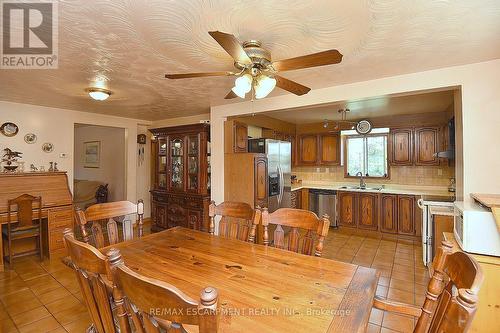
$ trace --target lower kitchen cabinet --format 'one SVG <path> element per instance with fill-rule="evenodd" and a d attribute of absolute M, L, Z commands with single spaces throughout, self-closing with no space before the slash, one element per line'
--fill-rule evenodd
<path fill-rule="evenodd" d="M 291 199 L 291 208 L 300 209 L 302 208 L 301 201 L 301 190 L 294 190 L 296 191 L 291 191 L 291 195 L 290 193 Z"/>
<path fill-rule="evenodd" d="M 358 223 L 358 227 L 363 229 L 378 230 L 378 201 L 379 195 L 374 193 L 360 193 L 359 195 L 358 214 L 359 218 Z"/>
<path fill-rule="evenodd" d="M 415 205 L 416 201 L 414 195 L 406 195 L 384 194 L 364 192 L 337 191 L 338 205 L 338 214 L 339 224 L 343 226 L 394 234 L 416 236 L 416 220 Z"/>
<path fill-rule="evenodd" d="M 339 210 L 338 213 L 339 221 L 339 225 L 344 226 L 353 227 L 357 226 L 356 218 L 357 196 L 357 192 L 337 191 L 338 202 L 338 206 Z"/>
<path fill-rule="evenodd" d="M 415 225 L 415 197 L 410 195 L 398 195 L 398 233 L 405 235 L 415 235 L 416 230 Z"/>
<path fill-rule="evenodd" d="M 381 195 L 380 206 L 380 230 L 383 232 L 396 234 L 398 230 L 398 216 L 397 212 L 398 204 L 398 195 L 383 194 L 385 195 Z"/>

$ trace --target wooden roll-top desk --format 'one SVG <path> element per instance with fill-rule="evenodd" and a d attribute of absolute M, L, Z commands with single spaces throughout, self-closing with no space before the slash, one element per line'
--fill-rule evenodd
<path fill-rule="evenodd" d="M 62 238 L 64 228 L 73 228 L 73 212 L 72 195 L 69 188 L 66 172 L 36 172 L 32 173 L 0 173 L 0 225 L 6 224 L 8 220 L 8 200 L 13 199 L 23 194 L 29 194 L 35 196 L 41 196 L 42 201 L 43 235 L 44 253 L 49 256 L 56 251 L 65 249 Z M 0 271 L 4 270 L 3 255 L 3 248 L 2 239 L 0 236 Z M 11 213 L 11 219 L 16 220 L 16 212 Z M 35 209 L 33 218 L 38 218 L 38 210 Z"/>

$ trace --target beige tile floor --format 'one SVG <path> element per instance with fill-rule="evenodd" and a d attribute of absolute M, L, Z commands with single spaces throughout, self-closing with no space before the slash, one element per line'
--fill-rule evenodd
<path fill-rule="evenodd" d="M 29 257 L 17 260 L 12 268 L 0 273 L 0 333 L 21 332 L 84 332 L 90 321 L 74 273 L 59 261 L 62 252 L 50 259 L 40 263 L 36 257 Z M 393 300 L 420 305 L 422 304 L 428 277 L 421 260 L 421 246 L 410 241 L 373 238 L 352 234 L 348 231 L 331 230 L 326 240 L 323 257 L 379 269 L 381 276 L 378 283 L 377 294 Z M 415 322 L 413 317 L 390 314 L 374 309 L 371 314 L 369 326 L 367 332 L 412 332 Z"/>

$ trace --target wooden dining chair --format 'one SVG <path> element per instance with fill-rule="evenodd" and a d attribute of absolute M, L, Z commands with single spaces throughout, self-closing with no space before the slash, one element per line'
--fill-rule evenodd
<path fill-rule="evenodd" d="M 161 281 L 143 276 L 127 267 L 122 259 L 119 249 L 110 249 L 107 254 L 114 284 L 113 297 L 117 310 L 116 314 L 119 319 L 120 331 L 124 333 L 139 332 L 176 332 L 181 333 L 186 331 L 183 325 L 197 325 L 200 333 L 218 333 L 220 315 L 217 290 L 209 286 L 201 290 L 199 302 L 189 297 L 174 286 Z M 130 318 L 135 329 L 131 331 L 131 326 L 128 318 Z"/>
<path fill-rule="evenodd" d="M 215 234 L 215 219 L 217 215 L 221 217 L 218 228 L 218 235 L 229 238 L 237 239 L 250 242 L 255 242 L 256 230 L 261 218 L 261 213 L 260 209 L 253 209 L 249 204 L 240 202 L 233 202 L 227 201 L 217 205 L 212 200 L 209 207 L 209 216 L 210 220 L 209 229 L 209 234 Z"/>
<path fill-rule="evenodd" d="M 68 228 L 64 230 L 63 240 L 71 260 L 71 267 L 75 270 L 80 289 L 92 321 L 92 325 L 87 330 L 87 332 L 112 333 L 118 332 L 115 327 L 113 317 L 112 304 L 110 300 L 112 296 L 112 285 L 109 273 L 108 259 L 98 250 L 92 246 L 83 242 L 76 240 L 72 230 Z"/>
<path fill-rule="evenodd" d="M 129 201 L 122 201 L 105 203 L 92 205 L 84 211 L 79 208 L 76 209 L 76 222 L 79 227 L 84 242 L 99 248 L 118 243 L 118 242 L 133 239 L 134 234 L 132 221 L 126 215 L 137 214 L 137 221 L 138 235 L 140 238 L 143 234 L 143 224 L 144 204 L 142 200 L 139 200 L 137 205 Z M 106 242 L 100 221 L 106 222 L 107 240 Z M 117 222 L 121 223 L 123 232 L 120 241 Z"/>
<path fill-rule="evenodd" d="M 327 214 L 320 218 L 314 213 L 307 210 L 287 208 L 281 208 L 270 214 L 267 208 L 264 208 L 262 214 L 263 236 L 263 241 L 264 245 L 270 245 L 275 247 L 308 255 L 321 256 L 324 244 L 324 240 L 328 233 L 330 224 Z M 269 225 L 275 226 L 272 240 L 269 239 Z"/>
<path fill-rule="evenodd" d="M 8 256 L 6 256 L 6 260 L 12 265 L 13 259 L 24 256 L 38 254 L 41 260 L 43 260 L 42 217 L 42 200 L 40 196 L 33 196 L 28 194 L 24 194 L 14 199 L 8 200 L 8 206 L 7 225 L 2 227 L 2 239 L 8 240 L 7 241 Z M 16 253 L 13 252 L 12 243 L 15 241 L 29 238 L 34 238 L 37 240 L 35 249 Z M 34 208 L 37 213 L 35 217 L 33 212 Z M 15 207 L 16 211 L 12 211 L 13 207 Z M 16 217 L 14 218 L 14 212 Z"/>
<path fill-rule="evenodd" d="M 433 263 L 434 272 L 428 284 L 425 300 L 421 308 L 411 305 L 392 301 L 376 296 L 374 300 L 374 307 L 381 310 L 419 317 L 413 332 L 416 333 L 431 333 L 448 332 L 459 333 L 467 331 L 471 323 L 475 313 L 478 300 L 478 293 L 483 280 L 483 273 L 476 260 L 469 255 L 461 251 L 453 253 L 451 242 L 443 241 L 441 246 L 438 250 Z"/>

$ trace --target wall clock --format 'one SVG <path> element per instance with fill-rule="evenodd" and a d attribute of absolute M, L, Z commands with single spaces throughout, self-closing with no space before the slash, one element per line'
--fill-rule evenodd
<path fill-rule="evenodd" d="M 0 127 L 0 132 L 4 135 L 8 137 L 12 137 L 16 135 L 19 131 L 19 129 L 17 125 L 11 122 L 4 122 Z"/>
<path fill-rule="evenodd" d="M 372 125 L 370 121 L 366 120 L 360 120 L 356 125 L 356 130 L 358 134 L 364 135 L 370 133 L 372 129 Z"/>

